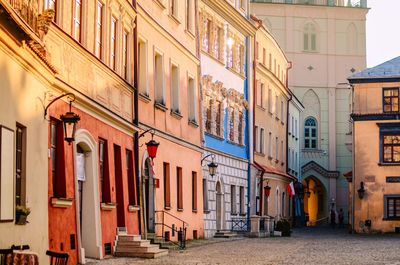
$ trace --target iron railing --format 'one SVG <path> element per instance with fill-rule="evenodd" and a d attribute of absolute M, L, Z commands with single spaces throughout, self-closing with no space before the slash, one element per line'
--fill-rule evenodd
<path fill-rule="evenodd" d="M 161 236 L 156 233 L 155 236 L 162 239 L 166 242 L 170 242 L 176 245 L 181 249 L 186 249 L 186 234 L 187 228 L 189 224 L 183 220 L 175 216 L 170 213 L 163 210 L 155 211 L 157 216 L 155 224 L 156 227 L 159 226 L 161 230 Z M 175 233 L 177 236 L 178 242 L 171 240 L 171 237 L 175 237 Z M 179 228 L 175 223 L 177 223 L 181 225 Z M 167 219 L 170 222 L 166 223 Z"/>
<path fill-rule="evenodd" d="M 231 231 L 236 232 L 248 232 L 249 230 L 248 221 L 246 217 L 232 217 L 230 221 L 231 223 Z"/>

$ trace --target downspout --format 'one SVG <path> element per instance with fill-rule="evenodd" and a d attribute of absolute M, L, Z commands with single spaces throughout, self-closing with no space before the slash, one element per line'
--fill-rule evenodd
<path fill-rule="evenodd" d="M 289 169 L 288 152 L 288 143 L 289 139 L 288 138 L 289 122 L 289 103 L 293 98 L 293 97 L 288 85 L 288 73 L 289 71 L 292 67 L 292 62 L 289 62 L 289 64 L 286 70 L 286 88 L 289 92 L 290 98 L 288 99 L 287 110 L 286 129 L 286 173 L 290 174 L 289 173 Z"/>
<path fill-rule="evenodd" d="M 352 154 L 353 158 L 352 165 L 353 163 L 352 174 L 352 205 L 351 209 L 352 213 L 352 233 L 355 233 L 355 186 L 356 166 L 355 168 L 356 163 L 355 158 L 356 160 L 356 153 L 355 155 L 356 150 L 355 145 L 356 144 L 355 139 L 355 122 L 353 119 L 352 126 L 352 142 L 353 140 L 352 147 Z M 353 114 L 354 110 L 354 87 L 350 82 L 351 89 L 352 89 L 351 93 L 352 93 L 351 111 Z"/>
<path fill-rule="evenodd" d="M 257 93 L 256 88 L 257 90 L 256 72 L 257 60 L 256 62 L 258 50 L 256 50 L 257 44 L 256 46 L 257 40 L 256 35 L 255 33 L 253 45 L 254 49 L 253 58 L 253 65 L 252 63 L 253 71 L 253 146 L 251 147 L 253 151 L 253 158 L 254 156 L 254 142 L 256 141 L 255 136 L 256 136 L 255 125 L 255 120 L 256 98 Z M 262 192 L 263 188 L 263 179 L 264 171 L 261 171 L 260 181 L 259 196 L 259 210 L 260 216 L 262 216 L 263 210 L 262 206 L 263 200 L 263 196 Z M 251 15 L 251 19 L 257 23 L 256 30 L 258 31 L 262 26 L 262 20 L 258 19 L 255 15 Z M 254 182 L 256 186 L 255 191 L 257 188 L 257 181 Z"/>
<path fill-rule="evenodd" d="M 133 0 L 132 3 L 134 8 L 136 12 L 134 34 L 134 48 L 133 50 L 134 54 L 133 58 L 134 72 L 134 118 L 133 122 L 136 127 L 140 126 L 139 125 L 138 108 L 138 25 L 137 20 L 138 22 L 137 15 L 138 17 L 137 10 L 137 0 Z M 136 204 L 139 204 L 138 222 L 139 234 L 141 234 L 142 230 L 142 219 L 141 217 L 142 213 L 141 206 L 142 208 L 141 197 L 141 188 L 140 190 L 141 185 L 139 165 L 139 133 L 138 131 L 134 133 L 134 162 L 135 166 L 136 190 Z"/>

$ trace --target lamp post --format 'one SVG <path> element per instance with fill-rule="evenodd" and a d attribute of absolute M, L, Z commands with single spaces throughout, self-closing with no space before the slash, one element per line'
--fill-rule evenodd
<path fill-rule="evenodd" d="M 365 190 L 364 183 L 362 180 L 360 183 L 360 187 L 357 191 L 358 193 L 359 199 L 363 199 L 365 194 Z"/>
<path fill-rule="evenodd" d="M 70 145 L 74 140 L 77 122 L 80 120 L 80 116 L 72 112 L 72 102 L 75 101 L 75 95 L 72 93 L 67 93 L 59 96 L 54 99 L 45 107 L 44 112 L 44 118 L 46 119 L 48 109 L 53 103 L 62 98 L 68 96 L 70 97 L 69 102 L 69 111 L 66 113 L 60 116 L 61 121 L 63 122 L 64 132 L 65 137 L 64 138 L 66 142 Z"/>

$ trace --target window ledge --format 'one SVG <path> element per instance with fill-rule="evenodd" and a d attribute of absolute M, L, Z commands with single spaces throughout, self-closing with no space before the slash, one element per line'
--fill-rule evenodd
<path fill-rule="evenodd" d="M 238 76 L 244 80 L 245 78 L 244 73 L 241 73 L 237 71 L 236 70 L 235 68 L 227 66 L 226 68 L 230 71 Z"/>
<path fill-rule="evenodd" d="M 291 132 L 288 132 L 288 135 L 292 135 Z M 293 137 L 294 137 L 294 136 L 293 135 Z"/>
<path fill-rule="evenodd" d="M 191 30 L 185 29 L 185 33 L 189 35 L 191 38 L 195 39 L 195 34 L 190 31 Z"/>
<path fill-rule="evenodd" d="M 178 25 L 182 24 L 181 23 L 180 20 L 176 17 L 177 16 L 173 14 L 169 14 L 169 17 Z"/>
<path fill-rule="evenodd" d="M 208 210 L 203 210 L 204 215 L 205 214 L 208 214 L 212 211 Z"/>
<path fill-rule="evenodd" d="M 226 141 L 230 144 L 232 144 L 240 147 L 244 147 L 246 145 L 239 143 L 229 140 Z"/>
<path fill-rule="evenodd" d="M 193 127 L 198 128 L 199 126 L 199 124 L 195 121 L 197 120 L 190 120 L 189 118 L 188 123 L 189 125 Z"/>
<path fill-rule="evenodd" d="M 194 213 L 197 213 L 199 211 L 196 209 L 192 209 L 193 214 Z"/>
<path fill-rule="evenodd" d="M 58 208 L 67 208 L 73 205 L 73 199 L 71 198 L 62 198 L 52 197 L 51 199 L 51 203 L 53 207 Z"/>
<path fill-rule="evenodd" d="M 269 155 L 268 158 L 270 160 L 274 159 L 273 158 L 273 157 Z"/>
<path fill-rule="evenodd" d="M 254 153 L 259 156 L 265 157 L 265 154 L 260 152 L 255 151 Z"/>
<path fill-rule="evenodd" d="M 178 208 L 177 211 L 179 212 L 183 212 L 185 210 L 182 208 Z"/>
<path fill-rule="evenodd" d="M 149 96 L 149 95 L 141 93 L 139 93 L 139 99 L 146 103 L 150 102 L 151 100 Z"/>
<path fill-rule="evenodd" d="M 279 160 L 277 159 L 275 159 L 275 163 L 279 163 Z"/>
<path fill-rule="evenodd" d="M 282 120 L 281 119 L 281 124 L 284 125 L 284 121 Z"/>
<path fill-rule="evenodd" d="M 285 163 L 283 162 L 281 162 L 282 167 Z"/>
<path fill-rule="evenodd" d="M 140 206 L 138 205 L 129 205 L 128 208 L 128 212 L 136 212 L 140 210 Z"/>
<path fill-rule="evenodd" d="M 159 102 L 156 101 L 154 104 L 155 108 L 160 110 L 164 112 L 165 112 L 169 109 L 164 105 L 166 104 Z"/>
<path fill-rule="evenodd" d="M 242 216 L 246 216 L 246 213 L 241 213 L 238 215 Z"/>
<path fill-rule="evenodd" d="M 239 214 L 235 212 L 231 212 L 231 215 L 236 216 Z"/>
<path fill-rule="evenodd" d="M 177 119 L 180 120 L 183 118 L 183 117 L 179 111 L 179 110 L 176 111 L 171 109 L 170 113 L 171 115 L 172 116 Z"/>
<path fill-rule="evenodd" d="M 110 211 L 116 208 L 116 203 L 108 202 L 106 203 L 102 202 L 101 205 L 100 204 L 102 210 L 106 211 Z"/>
<path fill-rule="evenodd" d="M 262 110 L 263 111 L 267 110 L 263 107 L 264 106 L 256 105 L 258 109 Z"/>
<path fill-rule="evenodd" d="M 216 62 L 225 67 L 224 58 L 220 59 L 217 58 L 211 53 L 202 48 L 202 50 L 201 48 L 202 52 L 206 54 L 212 59 Z"/>
<path fill-rule="evenodd" d="M 274 118 L 279 121 L 279 117 L 277 116 Z"/>
<path fill-rule="evenodd" d="M 381 162 L 377 164 L 380 166 L 400 166 L 400 162 L 396 162 L 392 163 L 388 162 Z"/>
<path fill-rule="evenodd" d="M 211 137 L 215 138 L 222 141 L 225 140 L 223 137 L 216 135 L 206 131 L 205 134 L 206 134 Z"/>
<path fill-rule="evenodd" d="M 164 206 L 164 210 L 169 210 L 167 211 L 171 210 L 171 207 L 170 206 Z"/>
<path fill-rule="evenodd" d="M 384 218 L 381 220 L 386 221 L 399 221 L 400 219 L 400 217 L 391 217 L 389 218 Z"/>

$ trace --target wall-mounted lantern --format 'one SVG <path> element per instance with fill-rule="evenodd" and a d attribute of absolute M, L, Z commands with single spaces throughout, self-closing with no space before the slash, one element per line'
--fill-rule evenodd
<path fill-rule="evenodd" d="M 207 166 L 208 166 L 209 173 L 212 178 L 215 175 L 217 170 L 218 164 L 214 162 L 215 156 L 214 154 L 209 154 L 207 155 L 206 156 L 202 158 L 201 163 L 202 165 L 202 163 L 206 158 L 211 156 L 212 160 Z"/>
<path fill-rule="evenodd" d="M 159 144 L 158 142 L 153 139 L 155 132 L 155 130 L 153 129 L 148 129 L 139 135 L 138 139 L 144 136 L 147 132 L 152 131 L 151 133 L 152 135 L 152 139 L 148 142 L 146 143 L 148 156 L 152 159 L 153 159 L 156 157 Z"/>
<path fill-rule="evenodd" d="M 267 197 L 271 196 L 270 195 L 271 187 L 267 184 L 268 185 L 264 186 L 264 195 Z"/>
<path fill-rule="evenodd" d="M 360 187 L 357 191 L 358 193 L 359 199 L 363 199 L 363 198 L 365 194 L 365 190 L 364 183 L 362 180 L 360 183 Z"/>
<path fill-rule="evenodd" d="M 74 138 L 76 129 L 76 125 L 80 119 L 80 116 L 72 112 L 72 102 L 75 101 L 75 95 L 72 93 L 68 93 L 59 96 L 54 99 L 45 107 L 44 113 L 44 117 L 46 120 L 47 112 L 48 108 L 55 102 L 60 99 L 66 96 L 70 96 L 69 103 L 69 111 L 63 115 L 60 116 L 61 121 L 63 122 L 64 132 L 65 137 L 64 138 L 66 142 L 70 145 L 75 139 Z"/>

